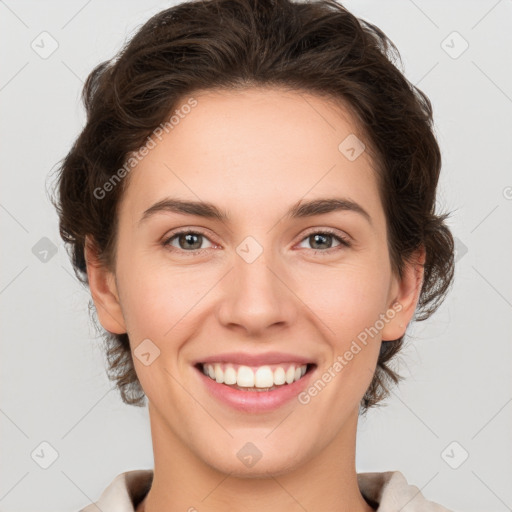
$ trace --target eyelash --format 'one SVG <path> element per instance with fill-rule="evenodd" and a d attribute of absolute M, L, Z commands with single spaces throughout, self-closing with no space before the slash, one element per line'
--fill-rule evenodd
<path fill-rule="evenodd" d="M 327 235 L 331 236 L 341 243 L 339 246 L 330 248 L 325 250 L 311 249 L 315 254 L 319 254 L 323 256 L 331 254 L 337 250 L 345 248 L 351 247 L 351 244 L 347 238 L 343 237 L 333 230 L 328 228 L 327 229 L 312 231 L 306 234 L 300 241 L 301 242 L 313 235 L 318 234 Z M 190 256 L 194 256 L 205 250 L 203 249 L 199 249 L 192 251 L 187 251 L 171 246 L 170 243 L 172 240 L 180 235 L 191 234 L 200 235 L 208 238 L 207 234 L 201 231 L 195 230 L 182 230 L 173 233 L 162 242 L 162 245 L 172 251 L 180 251 Z"/>

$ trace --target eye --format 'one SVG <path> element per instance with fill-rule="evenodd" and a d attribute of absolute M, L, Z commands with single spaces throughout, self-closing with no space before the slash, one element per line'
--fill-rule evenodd
<path fill-rule="evenodd" d="M 194 255 L 199 253 L 203 250 L 214 246 L 209 240 L 205 234 L 199 231 L 185 230 L 175 232 L 165 239 L 162 244 L 173 251 L 179 251 Z M 316 253 L 330 253 L 345 247 L 350 247 L 351 245 L 348 239 L 329 229 L 325 229 L 311 232 L 304 237 L 301 242 L 308 241 L 313 245 L 312 250 Z M 209 241 L 210 247 L 202 247 L 204 241 Z M 332 241 L 337 241 L 338 245 L 333 246 Z"/>
<path fill-rule="evenodd" d="M 205 240 L 209 240 L 206 235 L 200 232 L 188 230 L 182 230 L 174 233 L 163 241 L 164 247 L 169 247 L 173 250 L 180 250 L 192 254 L 198 253 L 205 248 L 201 247 L 204 241 Z M 173 244 L 174 240 L 178 244 L 178 248 Z"/>
<path fill-rule="evenodd" d="M 313 247 L 314 253 L 330 253 L 334 250 L 338 250 L 343 247 L 350 247 L 350 243 L 347 238 L 344 237 L 329 229 L 323 229 L 325 230 L 311 232 L 300 242 L 308 241 Z M 338 245 L 333 247 L 332 244 L 332 239 L 338 241 Z"/>

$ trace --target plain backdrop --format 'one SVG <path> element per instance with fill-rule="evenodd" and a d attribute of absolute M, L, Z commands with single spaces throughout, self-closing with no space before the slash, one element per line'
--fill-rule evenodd
<path fill-rule="evenodd" d="M 454 286 L 441 309 L 429 321 L 412 325 L 398 368 L 406 380 L 392 394 L 385 407 L 371 411 L 358 427 L 357 471 L 399 470 L 428 498 L 453 510 L 497 512 L 512 510 L 512 387 L 511 383 L 512 281 L 512 1 L 353 0 L 344 3 L 353 13 L 377 25 L 395 42 L 403 58 L 405 75 L 431 98 L 443 161 L 438 203 L 441 211 L 452 211 L 449 223 L 457 240 L 457 260 Z M 125 406 L 106 376 L 104 358 L 88 313 L 89 296 L 76 280 L 58 231 L 57 216 L 47 196 L 51 173 L 70 148 L 86 119 L 79 97 L 84 80 L 95 65 L 113 56 L 151 15 L 173 4 L 165 1 L 0 1 L 0 200 L 1 248 L 0 298 L 1 318 L 1 409 L 0 511 L 75 511 L 95 500 L 117 474 L 133 469 L 154 467 L 147 409 Z"/>

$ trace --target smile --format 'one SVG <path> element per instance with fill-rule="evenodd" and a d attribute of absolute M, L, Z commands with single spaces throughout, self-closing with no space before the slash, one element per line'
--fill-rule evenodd
<path fill-rule="evenodd" d="M 292 403 L 309 384 L 318 366 L 314 363 L 305 363 L 302 361 L 293 363 L 266 364 L 258 366 L 221 362 L 208 362 L 195 364 L 196 373 L 209 396 L 221 405 L 246 413 L 268 413 L 278 409 L 288 403 Z"/>
<path fill-rule="evenodd" d="M 277 387 L 291 384 L 301 379 L 306 374 L 308 367 L 307 363 L 302 365 L 291 363 L 271 365 L 266 365 L 255 367 L 227 363 L 203 364 L 200 365 L 203 372 L 206 376 L 220 384 L 224 384 L 231 387 L 248 391 L 268 391 L 273 390 Z"/>

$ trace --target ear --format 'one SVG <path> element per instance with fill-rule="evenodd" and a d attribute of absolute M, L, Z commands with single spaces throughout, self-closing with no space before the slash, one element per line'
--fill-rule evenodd
<path fill-rule="evenodd" d="M 95 243 L 87 236 L 86 237 L 84 252 L 86 263 L 89 286 L 99 320 L 101 324 L 107 331 L 117 334 L 123 334 L 127 332 L 119 300 L 119 296 L 115 280 L 115 275 L 109 270 L 104 265 L 99 259 Z"/>
<path fill-rule="evenodd" d="M 391 289 L 389 308 L 396 313 L 392 318 L 390 313 L 386 313 L 390 319 L 382 330 L 382 341 L 395 340 L 404 335 L 407 325 L 411 320 L 415 312 L 423 283 L 426 252 L 424 246 L 422 246 L 414 252 L 409 260 L 405 264 L 402 280 L 396 275 Z"/>

